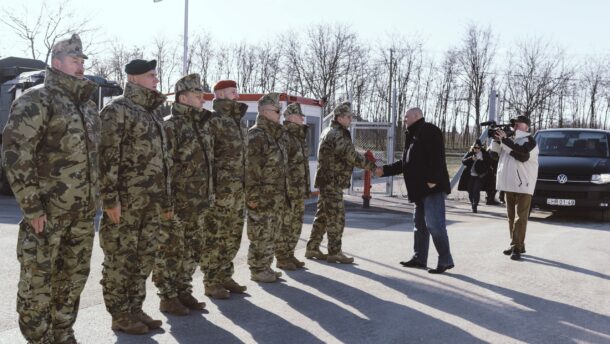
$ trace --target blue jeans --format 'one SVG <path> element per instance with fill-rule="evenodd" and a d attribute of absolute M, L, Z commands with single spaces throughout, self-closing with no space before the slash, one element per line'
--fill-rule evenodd
<path fill-rule="evenodd" d="M 454 265 L 453 260 L 451 255 L 445 220 L 445 200 L 446 194 L 442 192 L 438 192 L 429 195 L 419 201 L 415 202 L 415 209 L 413 217 L 414 225 L 414 254 L 413 258 L 417 261 L 425 265 L 427 264 L 430 236 L 432 236 L 434 245 L 439 255 L 438 266 L 443 266 Z"/>

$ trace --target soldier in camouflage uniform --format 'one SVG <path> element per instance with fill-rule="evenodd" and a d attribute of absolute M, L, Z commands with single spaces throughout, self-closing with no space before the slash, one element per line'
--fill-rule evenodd
<path fill-rule="evenodd" d="M 159 107 L 167 98 L 157 91 L 156 61 L 133 60 L 124 67 L 129 77 L 122 96 L 115 99 L 101 111 L 102 125 L 100 152 L 100 166 L 101 194 L 105 213 L 102 219 L 100 231 L 100 243 L 105 255 L 101 281 L 106 307 L 112 318 L 112 329 L 139 335 L 161 326 L 161 321 L 153 319 L 141 310 L 146 293 L 146 281 L 153 267 L 162 211 L 164 220 L 168 221 L 173 217 L 171 201 L 170 157 L 167 150 L 167 142 Z"/>
<path fill-rule="evenodd" d="M 307 243 L 306 258 L 324 259 L 332 263 L 353 263 L 353 258 L 344 255 L 341 250 L 342 238 L 345 222 L 345 213 L 343 201 L 343 189 L 349 187 L 353 167 L 358 167 L 372 171 L 376 168 L 374 163 L 365 159 L 361 154 L 357 153 L 353 144 L 348 129 L 353 115 L 350 102 L 344 102 L 333 110 L 334 119 L 331 125 L 323 135 L 319 146 L 317 171 L 315 179 L 315 186 L 321 190 L 317 206 L 317 210 L 313 224 L 309 242 Z M 325 231 L 328 235 L 328 255 L 323 254 L 319 248 Z"/>
<path fill-rule="evenodd" d="M 76 343 L 72 327 L 76 319 L 81 293 L 89 274 L 94 232 L 93 220 L 99 205 L 98 172 L 99 117 L 95 104 L 89 99 L 97 90 L 96 84 L 85 79 L 83 64 L 87 56 L 83 54 L 80 38 L 75 33 L 70 39 L 57 42 L 52 49 L 52 67 L 47 68 L 44 85 L 29 90 L 14 102 L 3 135 L 3 150 L 4 164 L 9 181 L 24 216 L 20 224 L 17 247 L 17 257 L 21 265 L 17 299 L 17 310 L 19 314 L 19 327 L 29 343 Z"/>
<path fill-rule="evenodd" d="M 200 303 L 192 295 L 192 276 L 201 259 L 204 222 L 203 215 L 213 201 L 212 153 L 208 128 L 208 122 L 212 113 L 202 108 L 204 101 L 202 88 L 199 74 L 190 74 L 180 79 L 175 85 L 175 101 L 171 108 L 172 116 L 165 123 L 170 153 L 173 160 L 171 171 L 174 209 L 177 217 L 171 226 L 162 226 L 159 241 L 156 264 L 153 273 L 153 280 L 158 288 L 161 301 L 159 310 L 176 315 L 187 315 L 190 309 L 200 310 L 205 308 L 205 303 Z"/>
<path fill-rule="evenodd" d="M 232 278 L 234 271 L 233 261 L 239 249 L 243 232 L 245 204 L 244 193 L 245 160 L 246 148 L 246 130 L 241 121 L 247 110 L 248 105 L 235 101 L 238 97 L 237 84 L 231 80 L 221 80 L 214 87 L 215 98 L 213 104 L 214 113 L 209 122 L 209 129 L 213 150 L 214 161 L 213 170 L 215 202 L 205 216 L 205 225 L 201 268 L 205 275 L 204 279 L 205 295 L 219 299 L 225 299 L 230 296 L 229 292 L 234 293 L 242 293 L 246 292 L 246 287 L 238 284 Z"/>
<path fill-rule="evenodd" d="M 246 183 L 246 202 L 248 209 L 247 232 L 250 242 L 248 254 L 248 262 L 251 273 L 251 280 L 259 282 L 274 282 L 281 276 L 281 272 L 276 272 L 271 269 L 274 253 L 276 233 L 281 229 L 283 208 L 288 201 L 286 183 L 286 151 L 283 139 L 283 128 L 279 122 L 281 105 L 279 103 L 279 93 L 270 93 L 263 96 L 258 103 L 258 114 L 255 125 L 248 132 L 247 170 Z"/>
<path fill-rule="evenodd" d="M 293 254 L 301 233 L 304 218 L 305 200 L 310 194 L 309 156 L 306 141 L 308 126 L 304 123 L 305 117 L 298 103 L 293 103 L 288 105 L 283 114 L 285 119 L 284 124 L 285 133 L 284 138 L 287 154 L 287 192 L 290 202 L 283 213 L 282 228 L 276 235 L 275 254 L 277 261 L 277 267 L 286 270 L 293 270 L 304 267 L 305 263 L 297 259 Z"/>

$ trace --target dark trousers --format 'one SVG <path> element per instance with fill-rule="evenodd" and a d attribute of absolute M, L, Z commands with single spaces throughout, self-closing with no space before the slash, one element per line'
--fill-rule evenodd
<path fill-rule="evenodd" d="M 482 186 L 482 181 L 480 180 L 482 179 L 477 176 L 471 176 L 468 180 L 468 191 L 470 203 L 475 207 L 477 206 L 480 200 L 480 194 Z"/>
<path fill-rule="evenodd" d="M 413 217 L 414 225 L 414 254 L 413 258 L 417 261 L 425 265 L 427 262 L 429 246 L 429 240 L 431 235 L 435 247 L 439 255 L 438 262 L 438 266 L 444 266 L 453 265 L 453 260 L 451 255 L 445 220 L 445 200 L 446 194 L 442 192 L 438 192 L 427 196 L 422 200 L 415 202 L 415 209 Z"/>
<path fill-rule="evenodd" d="M 525 239 L 527 225 L 531 203 L 532 195 L 520 193 L 505 192 L 506 197 L 507 213 L 512 248 L 517 249 L 521 251 L 525 251 L 524 241 Z"/>

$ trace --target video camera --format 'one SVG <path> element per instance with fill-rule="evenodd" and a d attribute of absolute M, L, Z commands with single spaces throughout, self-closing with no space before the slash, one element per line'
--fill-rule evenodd
<path fill-rule="evenodd" d="M 487 133 L 489 138 L 494 138 L 495 134 L 500 130 L 504 131 L 507 137 L 512 137 L 515 133 L 515 132 L 513 128 L 514 124 L 514 120 L 511 120 L 510 123 L 506 124 L 498 124 L 494 121 L 490 121 L 482 122 L 478 125 L 481 126 L 488 126 L 488 130 Z"/>

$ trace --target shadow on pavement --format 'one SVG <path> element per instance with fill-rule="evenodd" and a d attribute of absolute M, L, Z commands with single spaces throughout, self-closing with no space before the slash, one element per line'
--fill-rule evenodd
<path fill-rule="evenodd" d="M 606 280 L 610 280 L 610 276 L 599 272 L 559 262 L 540 257 L 539 257 L 526 254 L 522 256 L 522 260 L 529 262 L 543 265 L 550 266 L 575 272 L 584 274 L 595 277 L 601 278 Z"/>
<path fill-rule="evenodd" d="M 477 343 L 482 341 L 456 326 L 406 306 L 385 300 L 344 283 L 320 275 L 308 273 L 291 273 L 290 277 L 302 284 L 307 285 L 335 299 L 356 309 L 369 319 L 366 320 L 346 314 L 346 310 L 322 301 L 313 295 L 309 296 L 303 295 L 303 291 L 295 288 L 283 290 L 275 290 L 273 294 L 283 299 L 296 309 L 315 319 L 329 332 L 345 342 L 363 342 L 404 343 L 419 341 L 428 342 L 449 342 Z M 429 333 L 431 337 L 422 337 L 421 333 Z M 382 331 L 389 328 L 394 329 L 390 333 Z M 309 302 L 298 299 L 301 297 L 307 298 Z"/>
<path fill-rule="evenodd" d="M 411 299 L 441 311 L 449 313 L 492 331 L 514 339 L 530 343 L 539 342 L 595 342 L 606 341 L 610 334 L 610 318 L 584 309 L 526 294 L 480 281 L 470 277 L 459 274 L 446 273 L 434 279 L 442 283 L 441 278 L 454 278 L 481 287 L 510 299 L 527 309 L 514 307 L 487 295 L 476 294 L 468 290 L 463 290 L 459 293 L 444 289 L 436 288 L 427 284 L 404 280 L 396 277 L 387 277 L 349 265 L 339 265 L 335 267 L 375 281 L 406 295 Z M 472 294 L 474 297 L 465 297 L 463 292 Z M 458 338 L 452 342 L 465 342 Z"/>
<path fill-rule="evenodd" d="M 283 318 L 256 305 L 244 298 L 236 299 L 214 301 L 220 312 L 238 326 L 250 333 L 256 343 L 321 343 L 323 342 L 310 333 L 284 319 Z"/>
<path fill-rule="evenodd" d="M 166 322 L 169 326 L 168 333 L 174 337 L 177 343 L 199 343 L 203 342 L 210 343 L 241 343 L 238 337 L 226 330 L 210 322 L 205 319 L 205 313 L 198 311 L 192 311 L 188 316 L 178 316 L 166 315 L 167 320 Z"/>

